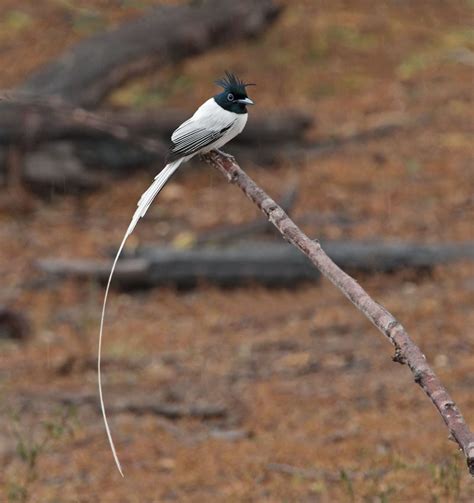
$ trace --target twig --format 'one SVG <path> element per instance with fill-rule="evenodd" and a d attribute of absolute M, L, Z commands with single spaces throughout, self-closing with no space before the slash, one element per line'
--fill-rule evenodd
<path fill-rule="evenodd" d="M 335 264 L 324 251 L 318 241 L 314 241 L 304 234 L 279 206 L 243 171 L 233 158 L 215 150 L 206 155 L 206 161 L 221 172 L 232 183 L 238 186 L 253 203 L 257 205 L 287 241 L 304 253 L 324 276 L 325 276 L 388 338 L 395 348 L 394 362 L 408 365 L 414 376 L 415 381 L 429 397 L 441 415 L 451 435 L 465 455 L 470 474 L 474 477 L 474 437 L 458 408 L 427 362 L 424 355 L 411 339 L 402 325 L 381 305 L 372 299 L 358 283 Z"/>

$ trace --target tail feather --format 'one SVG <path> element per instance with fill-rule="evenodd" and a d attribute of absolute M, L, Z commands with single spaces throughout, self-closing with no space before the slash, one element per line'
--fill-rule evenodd
<path fill-rule="evenodd" d="M 153 182 L 147 190 L 142 195 L 137 205 L 137 209 L 134 214 L 126 234 L 130 235 L 133 231 L 140 218 L 142 218 L 146 213 L 154 199 L 158 194 L 172 175 L 182 162 L 182 158 L 166 165 L 163 169 L 155 178 Z"/>
<path fill-rule="evenodd" d="M 101 361 L 102 343 L 104 323 L 107 300 L 112 278 L 116 268 L 117 263 L 125 245 L 127 239 L 135 228 L 138 222 L 146 213 L 152 202 L 182 162 L 183 158 L 166 165 L 163 169 L 155 178 L 153 182 L 148 189 L 144 192 L 139 201 L 135 213 L 120 245 L 111 268 L 105 292 L 101 315 L 98 350 L 98 383 L 100 404 L 106 431 L 109 442 L 116 465 L 122 477 L 124 476 L 111 434 L 107 419 L 104 402 L 102 389 L 101 370 Z"/>

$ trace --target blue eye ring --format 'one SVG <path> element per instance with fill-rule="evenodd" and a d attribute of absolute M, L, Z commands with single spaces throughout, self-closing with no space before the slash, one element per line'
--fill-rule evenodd
<path fill-rule="evenodd" d="M 232 102 L 233 100 L 234 102 L 234 95 L 231 93 L 230 92 L 227 96 L 227 100 Z"/>

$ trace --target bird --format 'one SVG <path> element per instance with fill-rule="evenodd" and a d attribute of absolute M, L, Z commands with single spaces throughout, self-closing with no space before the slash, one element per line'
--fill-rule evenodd
<path fill-rule="evenodd" d="M 220 148 L 242 132 L 247 122 L 248 116 L 247 106 L 255 104 L 247 95 L 246 87 L 256 84 L 245 83 L 233 73 L 225 70 L 225 76 L 214 83 L 224 90 L 206 101 L 197 109 L 194 115 L 180 125 L 172 134 L 167 159 L 167 163 L 138 201 L 137 207 L 113 261 L 106 287 L 103 302 L 99 333 L 98 356 L 98 383 L 100 404 L 106 432 L 115 463 L 122 477 L 124 476 L 112 437 L 111 431 L 107 419 L 102 389 L 101 368 L 101 356 L 107 300 L 112 279 L 118 261 L 127 240 L 134 230 L 140 219 L 144 217 L 151 204 L 170 178 L 182 164 L 198 154 L 204 154 Z"/>

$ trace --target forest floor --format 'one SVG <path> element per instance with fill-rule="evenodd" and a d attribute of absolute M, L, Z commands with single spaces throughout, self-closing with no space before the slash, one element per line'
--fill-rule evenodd
<path fill-rule="evenodd" d="M 84 195 L 52 194 L 48 201 L 31 195 L 28 211 L 19 212 L 7 187 L 0 192 L 0 302 L 28 314 L 33 335 L 26 343 L 0 342 L 1 429 L 0 434 L 0 500 L 41 502 L 193 502 L 474 501 L 474 487 L 455 444 L 449 441 L 443 422 L 406 367 L 392 362 L 392 346 L 325 280 L 291 289 L 270 289 L 254 285 L 224 290 L 206 283 L 186 292 L 167 287 L 132 293 L 113 291 L 109 300 L 104 345 L 104 383 L 112 430 L 126 476 L 123 480 L 115 469 L 97 405 L 96 349 L 103 287 L 92 282 L 47 280 L 36 270 L 35 261 L 46 256 L 103 258 L 120 242 L 138 198 L 150 181 L 151 172 L 139 171 L 131 177 L 113 180 L 100 191 Z M 288 2 L 284 14 L 262 38 L 217 50 L 129 84 L 110 98 L 111 103 L 143 108 L 164 103 L 191 111 L 214 91 L 212 81 L 230 67 L 258 85 L 250 90 L 259 110 L 293 108 L 313 113 L 316 124 L 309 136 L 316 139 L 360 128 L 395 113 L 414 119 L 410 125 L 386 137 L 352 145 L 292 164 L 284 159 L 275 167 L 242 166 L 271 194 L 278 197 L 293 182 L 299 186 L 294 218 L 309 212 L 348 217 L 349 225 L 339 226 L 334 218 L 303 226 L 311 236 L 322 238 L 409 240 L 420 242 L 468 241 L 474 238 L 473 94 L 472 37 L 473 2 L 324 1 Z M 459 405 L 467 421 L 474 427 L 474 280 L 472 263 L 462 262 L 420 273 L 357 275 L 357 280 L 403 323 Z M 0 87 L 14 87 L 39 65 L 51 59 L 80 38 L 140 14 L 150 2 L 30 0 L 3 0 L 0 9 Z M 153 243 L 181 243 L 187 232 L 197 234 L 220 225 L 247 222 L 257 217 L 257 210 L 216 172 L 205 166 L 184 172 L 168 186 L 130 240 L 130 247 Z M 181 419 L 156 414 L 150 406 L 157 403 L 185 414 Z M 148 411 L 126 410 L 134 404 L 148 404 Z"/>

